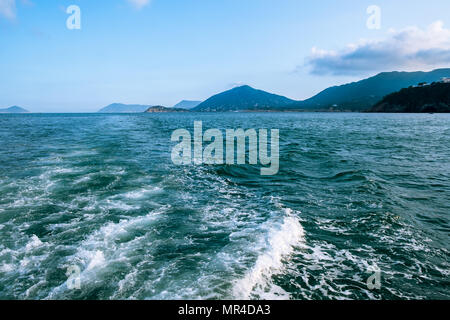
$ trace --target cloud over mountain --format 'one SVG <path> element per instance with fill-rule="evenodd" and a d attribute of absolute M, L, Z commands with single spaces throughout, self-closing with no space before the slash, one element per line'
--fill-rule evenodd
<path fill-rule="evenodd" d="M 362 40 L 355 44 L 350 44 L 346 48 L 339 51 L 330 51 L 313 48 L 311 54 L 307 59 L 306 66 L 310 68 L 310 73 L 318 75 L 357 75 L 369 72 L 396 70 L 410 70 L 429 69 L 450 66 L 450 29 L 445 29 L 442 21 L 437 21 L 424 30 L 416 27 L 410 27 L 399 31 L 391 29 L 388 34 L 388 38 L 381 40 Z"/>

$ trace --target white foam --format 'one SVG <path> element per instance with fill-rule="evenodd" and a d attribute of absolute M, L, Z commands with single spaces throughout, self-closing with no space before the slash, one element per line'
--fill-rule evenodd
<path fill-rule="evenodd" d="M 11 272 L 15 270 L 15 266 L 12 264 L 3 264 L 0 268 L 0 272 L 7 273 L 7 272 Z"/>
<path fill-rule="evenodd" d="M 113 200 L 108 200 L 110 199 L 106 200 L 107 205 L 106 206 L 107 209 L 117 209 L 125 211 L 134 210 L 140 209 L 140 206 L 133 205 L 129 205 L 121 201 Z"/>
<path fill-rule="evenodd" d="M 92 254 L 92 257 L 89 264 L 87 268 L 87 270 L 91 270 L 97 267 L 101 266 L 105 264 L 105 259 L 104 255 L 102 251 L 97 250 L 96 252 Z"/>
<path fill-rule="evenodd" d="M 30 260 L 26 258 L 21 261 L 20 262 L 20 266 L 23 268 L 27 267 L 29 265 L 30 261 Z"/>
<path fill-rule="evenodd" d="M 79 150 L 77 151 L 73 151 L 63 156 L 66 158 L 75 157 L 85 156 L 89 156 L 98 154 L 98 152 L 93 150 Z"/>
<path fill-rule="evenodd" d="M 27 244 L 25 248 L 27 252 L 28 252 L 43 245 L 43 242 L 35 235 L 34 234 L 31 238 L 30 242 Z"/>
<path fill-rule="evenodd" d="M 78 179 L 73 182 L 75 184 L 77 184 L 91 180 L 91 178 L 89 174 L 85 176 Z"/>
<path fill-rule="evenodd" d="M 82 283 L 88 283 L 97 278 L 109 272 L 108 268 L 110 264 L 120 260 L 122 261 L 127 254 L 132 253 L 137 244 L 142 244 L 143 237 L 137 237 L 122 244 L 115 242 L 123 236 L 132 233 L 135 228 L 143 228 L 157 219 L 159 215 L 165 213 L 170 205 L 160 208 L 145 215 L 121 221 L 117 223 L 110 222 L 100 228 L 87 237 L 79 246 L 77 252 L 72 256 L 67 258 L 68 264 L 73 264 L 80 265 L 82 270 L 80 276 Z M 66 283 L 52 289 L 46 299 L 55 299 L 67 289 Z"/>
<path fill-rule="evenodd" d="M 272 229 L 269 233 L 267 241 L 268 247 L 265 252 L 259 256 L 253 268 L 246 274 L 244 278 L 236 282 L 233 291 L 234 296 L 239 299 L 250 299 L 255 292 L 259 298 L 276 299 L 284 299 L 289 298 L 289 294 L 279 287 L 271 283 L 271 276 L 280 272 L 283 266 L 283 259 L 293 253 L 294 247 L 299 245 L 304 242 L 304 231 L 298 219 L 292 216 L 285 217 L 281 226 L 277 229 Z M 269 286 L 269 290 L 265 289 Z"/>
<path fill-rule="evenodd" d="M 80 172 L 78 171 L 73 170 L 75 169 L 70 168 L 56 168 L 50 172 L 53 174 L 62 174 L 69 173 Z"/>
<path fill-rule="evenodd" d="M 105 245 L 105 242 L 109 242 L 112 244 L 114 243 L 115 239 L 119 238 L 122 234 L 127 233 L 134 229 L 146 226 L 154 221 L 170 207 L 170 205 L 161 207 L 157 210 L 151 212 L 146 215 L 122 220 L 118 223 L 109 223 L 103 226 L 93 234 L 85 241 L 87 245 Z"/>
<path fill-rule="evenodd" d="M 85 267 L 80 276 L 83 282 L 97 277 L 106 272 L 109 264 L 115 261 L 122 259 L 123 255 L 131 252 L 136 243 L 142 243 L 143 237 L 137 237 L 130 241 L 121 245 L 115 242 L 122 236 L 131 233 L 136 228 L 144 227 L 153 222 L 161 214 L 165 213 L 170 205 L 161 207 L 161 208 L 146 215 L 126 220 L 122 220 L 118 223 L 109 223 L 103 226 L 85 239 L 81 244 L 74 256 L 68 258 L 67 260 L 75 263 L 76 261 L 80 264 Z M 66 283 L 53 289 L 46 298 L 53 299 L 67 289 Z"/>
<path fill-rule="evenodd" d="M 129 192 L 124 195 L 126 198 L 133 199 L 139 199 L 143 197 L 147 194 L 152 193 L 156 193 L 162 190 L 160 189 L 162 188 L 156 187 L 149 189 L 142 188 L 144 189 Z"/>

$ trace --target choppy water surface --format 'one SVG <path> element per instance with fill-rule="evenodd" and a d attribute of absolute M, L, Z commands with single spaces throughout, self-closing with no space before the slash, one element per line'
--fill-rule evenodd
<path fill-rule="evenodd" d="M 188 114 L 86 115 L 0 115 L 0 299 L 221 299 L 385 299 L 434 298 L 449 299 L 450 116 L 444 115 L 300 114 Z M 204 128 L 280 128 L 280 173 L 272 177 L 259 176 L 260 166 L 174 166 L 170 159 L 172 131 L 179 128 L 192 130 L 194 120 L 202 120 Z M 68 290 L 66 271 L 73 264 L 81 269 L 81 290 Z M 368 268 L 374 265 L 381 269 L 381 289 L 367 289 Z"/>

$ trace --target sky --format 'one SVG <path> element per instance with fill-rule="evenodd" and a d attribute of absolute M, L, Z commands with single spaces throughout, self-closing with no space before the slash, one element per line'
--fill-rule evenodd
<path fill-rule="evenodd" d="M 33 112 L 94 112 L 111 103 L 123 103 L 172 106 L 182 100 L 204 100 L 215 94 L 243 84 L 299 100 L 308 98 L 328 87 L 362 79 L 384 71 L 427 71 L 437 68 L 450 66 L 450 0 L 338 0 L 305 1 L 301 0 L 46 0 L 0 0 L 0 108 L 15 105 L 21 106 Z M 73 4 L 80 9 L 79 29 L 73 27 L 77 20 L 72 18 L 74 11 L 66 12 Z"/>

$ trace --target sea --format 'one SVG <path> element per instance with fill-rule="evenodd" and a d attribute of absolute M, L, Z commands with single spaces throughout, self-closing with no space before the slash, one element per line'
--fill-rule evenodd
<path fill-rule="evenodd" d="M 367 300 L 392 299 L 450 299 L 450 114 L 293 113 L 155 113 L 151 114 L 0 114 L 0 299 L 163 299 L 259 299 L 328 300 L 358 299 Z M 260 175 L 260 165 L 176 165 L 171 161 L 172 131 L 179 129 L 193 130 L 194 121 L 202 121 L 204 129 L 279 129 L 279 173 L 271 176 Z"/>

